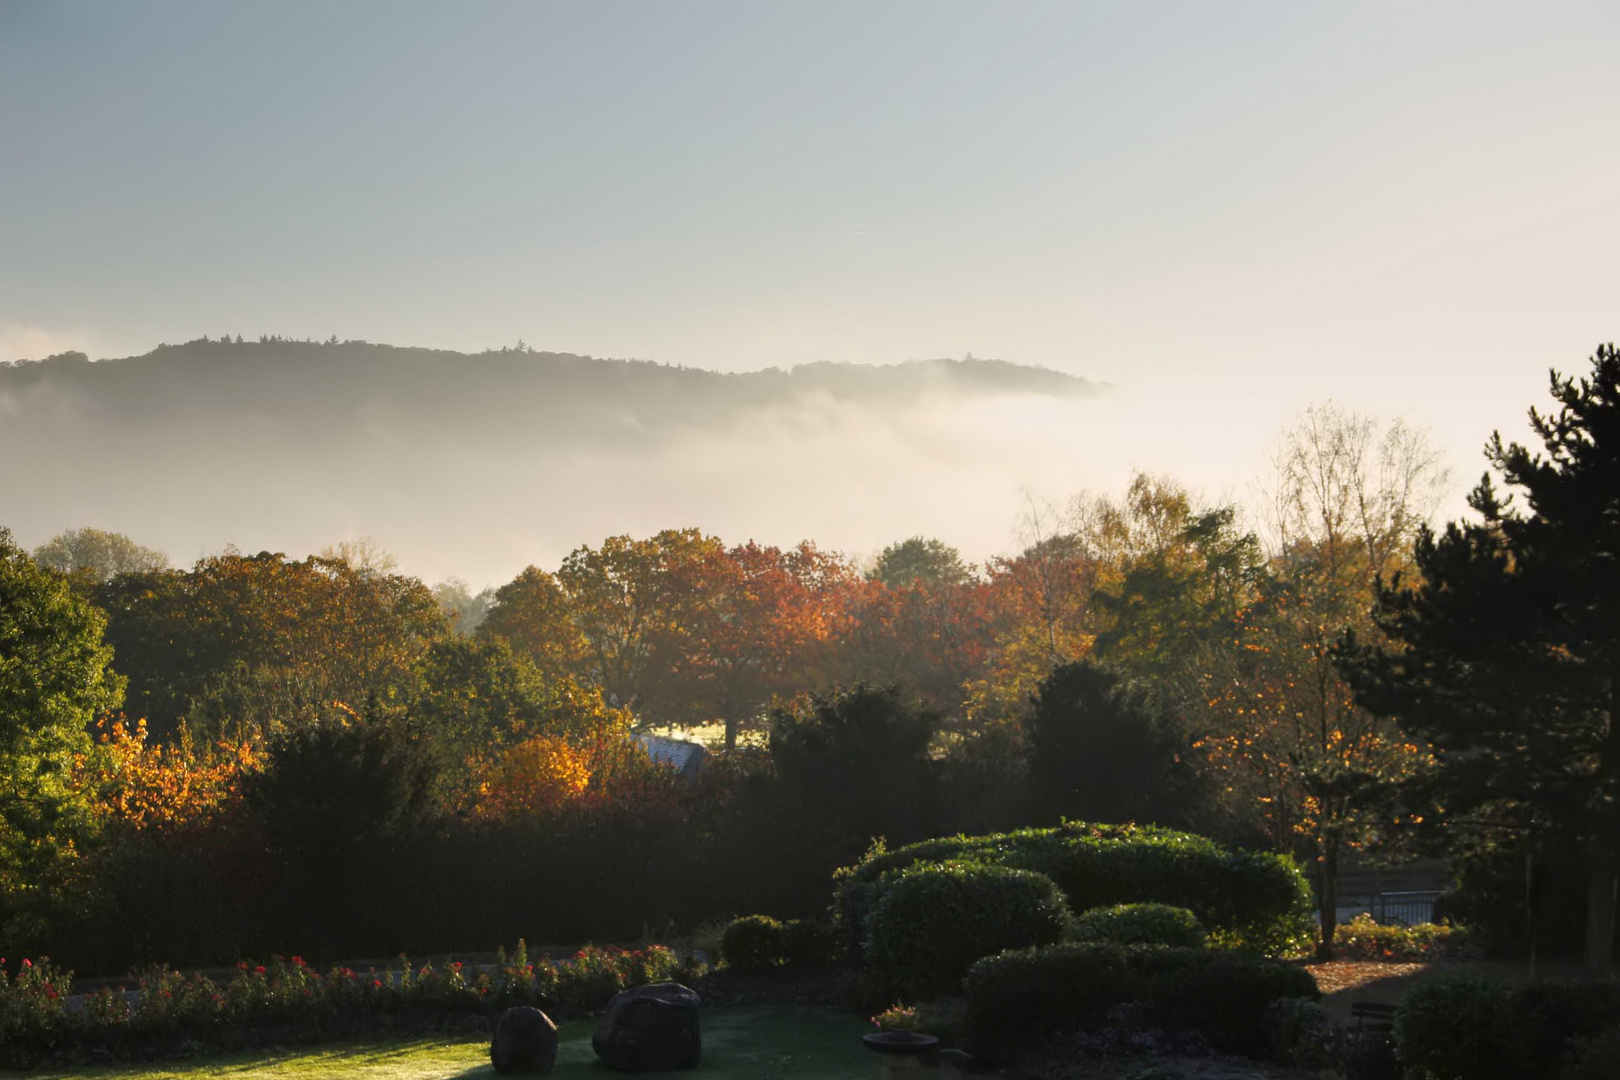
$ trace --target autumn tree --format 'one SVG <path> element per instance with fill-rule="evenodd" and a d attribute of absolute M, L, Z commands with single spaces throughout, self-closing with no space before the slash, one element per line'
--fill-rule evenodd
<path fill-rule="evenodd" d="M 688 630 L 677 642 L 684 651 L 671 654 L 677 682 L 671 689 L 687 699 L 696 719 L 716 718 L 723 722 L 725 747 L 734 748 L 740 731 L 755 725 L 771 700 L 815 687 L 825 679 L 827 655 L 850 621 L 847 598 L 854 583 L 852 570 L 838 556 L 823 552 L 807 541 L 787 551 L 750 542 L 727 549 L 722 558 L 702 563 L 702 583 L 683 592 L 688 596 Z"/>
<path fill-rule="evenodd" d="M 1452 829 L 1486 828 L 1562 834 L 1583 846 L 1587 870 L 1586 963 L 1595 972 L 1608 971 L 1613 960 L 1617 879 L 1620 875 L 1620 352 L 1608 344 L 1599 348 L 1580 381 L 1551 373 L 1555 413 L 1530 412 L 1536 450 L 1493 436 L 1485 454 L 1509 491 L 1502 493 L 1488 472 L 1468 498 L 1476 518 L 1453 522 L 1439 535 L 1420 529 L 1414 553 L 1415 579 L 1399 578 L 1379 593 L 1377 624 L 1385 638 L 1354 638 L 1346 648 L 1343 669 L 1355 688 L 1357 704 L 1382 717 L 1398 718 L 1432 743 L 1439 760 L 1443 808 Z"/>
<path fill-rule="evenodd" d="M 899 684 L 956 727 L 960 728 L 971 687 L 984 677 L 991 661 L 996 628 L 987 583 L 971 579 L 950 583 L 928 583 L 917 578 L 904 586 L 886 587 L 874 581 L 856 597 L 855 621 L 845 645 L 851 658 L 849 666 L 852 678 L 876 684 Z"/>
<path fill-rule="evenodd" d="M 969 684 L 967 709 L 970 726 L 979 729 L 1018 720 L 1043 680 L 1059 666 L 1079 660 L 1091 651 L 1100 625 L 1093 600 L 1101 565 L 1078 533 L 1049 508 L 1032 503 L 1021 527 L 1025 546 L 1017 555 L 992 559 L 988 565 L 985 600 L 993 641 L 984 675 Z"/>
<path fill-rule="evenodd" d="M 1223 782 L 1229 805 L 1238 815 L 1258 819 L 1279 849 L 1305 852 L 1316 862 L 1322 956 L 1331 956 L 1336 928 L 1337 886 L 1343 855 L 1377 838 L 1388 821 L 1391 791 L 1424 768 L 1429 754 L 1390 719 L 1360 708 L 1334 663 L 1335 642 L 1351 628 L 1367 635 L 1377 581 L 1405 570 L 1413 539 L 1444 491 L 1445 471 L 1423 434 L 1398 421 L 1385 425 L 1330 405 L 1310 408 L 1280 442 L 1268 491 L 1270 551 L 1257 594 L 1236 619 L 1229 639 L 1201 650 L 1201 751 Z"/>
<path fill-rule="evenodd" d="M 111 651 L 103 641 L 104 617 L 74 592 L 64 577 L 40 566 L 13 542 L 10 532 L 0 528 L 0 894 L 9 906 L 27 903 L 47 885 L 49 871 L 58 860 L 73 853 L 77 841 L 90 825 L 90 808 L 73 783 L 76 761 L 92 750 L 89 728 L 96 715 L 119 706 L 124 681 L 110 670 Z"/>
<path fill-rule="evenodd" d="M 478 632 L 479 636 L 500 638 L 508 643 L 516 654 L 525 657 L 547 678 L 580 673 L 589 649 L 587 639 L 575 621 L 570 599 L 556 576 L 530 565 L 509 582 L 496 590 Z M 593 579 L 599 571 L 580 568 L 576 578 L 582 584 Z"/>
<path fill-rule="evenodd" d="M 269 737 L 284 727 L 312 723 L 335 701 L 355 707 L 403 702 L 413 686 L 416 665 L 430 643 L 445 637 L 449 629 L 430 591 L 415 579 L 328 556 L 294 560 L 276 552 L 249 556 L 229 553 L 200 560 L 190 572 L 121 575 L 98 591 L 98 602 L 109 614 L 108 638 L 115 648 L 117 668 L 131 679 L 131 712 L 148 720 L 154 738 L 167 741 L 185 719 L 202 739 L 235 730 Z"/>
<path fill-rule="evenodd" d="M 642 541 L 625 536 L 609 537 L 599 548 L 581 547 L 567 556 L 557 575 L 573 621 L 585 644 L 584 667 L 610 704 L 654 712 L 685 704 L 667 692 L 675 663 L 689 648 L 694 606 L 712 570 L 724 559 L 722 542 L 695 529 L 666 530 Z"/>

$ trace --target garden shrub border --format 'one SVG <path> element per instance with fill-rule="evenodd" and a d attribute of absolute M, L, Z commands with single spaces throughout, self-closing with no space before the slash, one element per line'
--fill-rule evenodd
<path fill-rule="evenodd" d="M 540 1007 L 556 1018 L 583 1015 L 603 1007 L 617 992 L 646 983 L 690 979 L 699 972 L 662 944 L 634 950 L 588 946 L 562 961 L 531 960 L 521 939 L 512 954 L 500 949 L 495 964 L 475 972 L 459 962 L 413 965 L 403 955 L 386 969 L 361 972 L 338 966 L 322 974 L 297 957 L 260 966 L 242 962 L 222 985 L 199 973 L 184 974 L 157 965 L 138 973 L 138 994 L 107 986 L 82 996 L 82 1009 L 68 1007 L 72 973 L 54 967 L 48 959 L 22 961 L 14 978 L 0 970 L 0 1068 L 25 1069 L 48 1063 L 175 1056 L 254 1045 L 311 1043 L 383 1032 L 434 1030 L 467 1016 L 489 1016 L 518 1003 Z"/>
<path fill-rule="evenodd" d="M 1162 946 L 1125 946 L 1102 943 L 1070 943 L 1002 952 L 972 965 L 966 979 L 965 1034 L 969 1049 L 992 1059 L 1003 1059 L 1020 1048 L 1067 1027 L 1101 1020 L 1112 1007 L 1127 1003 L 1140 1004 L 1150 1021 L 1167 1027 L 1197 1030 L 1218 1050 L 1258 1056 L 1269 1050 L 1273 1042 L 1274 1002 L 1288 997 L 1316 1001 L 1321 996 L 1312 974 L 1297 965 L 1248 953 Z"/>

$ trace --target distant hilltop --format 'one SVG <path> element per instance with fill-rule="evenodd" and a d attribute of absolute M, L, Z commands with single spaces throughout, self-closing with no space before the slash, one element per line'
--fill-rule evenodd
<path fill-rule="evenodd" d="M 992 360 L 921 360 L 882 366 L 830 363 L 739 373 L 512 348 L 473 354 L 365 343 L 231 338 L 159 347 L 144 355 L 93 362 L 78 352 L 0 366 L 0 522 L 34 545 L 67 528 L 89 525 L 126 533 L 185 562 L 229 542 L 305 553 L 344 536 L 372 535 L 406 559 L 449 561 L 484 580 L 507 579 L 526 562 L 555 560 L 578 544 L 614 534 L 696 523 L 740 536 L 844 536 L 874 548 L 961 508 L 969 484 L 1003 493 L 1027 482 L 1030 464 L 1015 451 L 1018 409 L 978 409 L 985 402 L 1029 403 L 1084 411 L 1106 388 L 1060 372 Z"/>
<path fill-rule="evenodd" d="M 336 428 L 359 425 L 374 434 L 409 432 L 412 438 L 455 430 L 476 440 L 543 425 L 554 438 L 576 436 L 594 444 L 606 436 L 642 438 L 655 431 L 708 426 L 754 410 L 801 406 L 807 398 L 882 408 L 933 396 L 966 397 L 1025 395 L 1067 399 L 1097 396 L 1107 385 L 1043 368 L 987 359 L 931 359 L 884 365 L 823 362 L 740 373 L 513 348 L 471 354 L 364 342 L 202 339 L 179 345 L 163 345 L 143 355 L 91 362 L 83 353 L 66 353 L 36 361 L 0 362 L 0 425 L 62 436 L 64 424 L 166 423 L 231 432 L 234 439 L 272 434 L 334 438 Z"/>

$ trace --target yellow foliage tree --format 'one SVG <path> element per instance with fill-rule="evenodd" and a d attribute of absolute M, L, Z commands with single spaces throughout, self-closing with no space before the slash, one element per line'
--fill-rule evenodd
<path fill-rule="evenodd" d="M 487 770 L 479 787 L 475 816 L 485 820 L 506 821 L 522 817 L 554 815 L 584 794 L 591 777 L 585 754 L 562 739 L 550 736 L 536 736 L 511 746 L 498 756 Z"/>

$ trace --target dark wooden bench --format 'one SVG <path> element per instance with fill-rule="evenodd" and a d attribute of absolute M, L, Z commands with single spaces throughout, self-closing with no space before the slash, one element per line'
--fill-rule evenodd
<path fill-rule="evenodd" d="M 1351 1015 L 1357 1029 L 1380 1032 L 1392 1032 L 1398 1006 L 1381 1002 L 1367 1001 L 1356 1001 L 1351 1003 Z"/>

